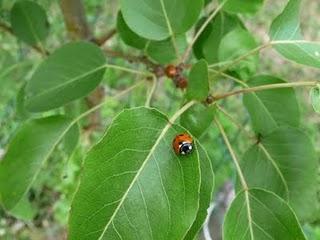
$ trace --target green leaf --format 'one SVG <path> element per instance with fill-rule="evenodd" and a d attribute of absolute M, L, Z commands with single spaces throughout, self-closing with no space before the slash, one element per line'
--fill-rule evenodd
<path fill-rule="evenodd" d="M 199 59 L 203 58 L 207 60 L 209 64 L 211 64 L 219 62 L 218 55 L 218 51 L 222 38 L 228 33 L 232 30 L 237 27 L 241 27 L 242 24 L 238 17 L 224 12 L 220 11 L 214 19 L 207 26 L 195 43 L 193 47 L 194 52 L 197 58 Z M 204 22 L 205 19 L 202 19 L 197 26 L 201 26 Z"/>
<path fill-rule="evenodd" d="M 135 33 L 128 27 L 123 18 L 121 11 L 118 12 L 117 21 L 117 30 L 121 39 L 122 39 L 124 43 L 132 47 L 139 49 L 144 49 L 146 45 L 147 41 L 147 40 L 141 37 Z"/>
<path fill-rule="evenodd" d="M 310 96 L 312 105 L 315 112 L 320 113 L 320 85 L 318 84 L 317 86 L 312 88 L 310 91 Z"/>
<path fill-rule="evenodd" d="M 264 0 L 223 0 L 219 0 L 220 3 L 225 2 L 226 2 L 223 7 L 223 10 L 227 11 L 227 12 L 235 14 L 240 13 L 254 14 L 255 13 L 263 6 Z"/>
<path fill-rule="evenodd" d="M 207 210 L 209 207 L 212 199 L 214 186 L 214 174 L 212 166 L 211 161 L 206 151 L 200 144 L 201 143 L 197 143 L 199 154 L 199 155 L 201 174 L 200 198 L 199 204 L 199 208 L 197 216 L 195 221 L 184 239 L 187 240 L 187 239 L 194 240 L 196 236 L 203 224 L 208 214 L 207 215 Z"/>
<path fill-rule="evenodd" d="M 209 93 L 209 84 L 208 69 L 208 65 L 206 61 L 204 60 L 200 60 L 193 66 L 190 72 L 189 77 L 187 91 L 187 99 L 191 100 L 193 99 L 201 101 L 203 101 L 208 97 Z"/>
<path fill-rule="evenodd" d="M 197 20 L 203 6 L 203 0 L 178 0 L 174 1 L 168 0 L 138 0 L 134 1 L 130 0 L 121 0 L 120 3 L 123 16 L 125 21 L 129 27 L 129 28 L 142 37 L 153 40 L 163 40 L 168 38 L 172 35 L 182 34 L 189 30 Z"/>
<path fill-rule="evenodd" d="M 197 138 L 200 138 L 206 131 L 212 123 L 215 114 L 215 110 L 214 106 L 206 106 L 200 103 L 197 103 L 182 114 L 180 118 L 180 124 L 189 131 L 191 132 L 191 134 Z"/>
<path fill-rule="evenodd" d="M 200 177 L 200 170 L 197 147 L 189 156 L 177 156 L 172 147 L 172 142 L 176 135 L 187 131 L 178 125 L 172 125 L 163 114 L 153 109 L 142 107 L 123 111 L 116 117 L 103 138 L 89 153 L 84 164 L 84 170 L 79 188 L 73 200 L 69 225 L 69 239 L 83 240 L 108 239 L 180 239 L 184 237 L 196 218 L 199 205 Z"/>
<path fill-rule="evenodd" d="M 295 127 L 298 127 L 300 124 L 300 112 L 298 102 L 293 88 L 277 88 L 279 89 L 274 89 L 259 91 L 253 93 L 249 93 L 244 95 L 243 100 L 244 104 L 248 111 L 251 118 L 252 124 L 255 132 L 264 135 L 270 133 L 279 126 L 288 125 Z M 269 84 L 285 83 L 285 81 L 281 79 L 271 76 L 266 75 L 263 75 L 252 78 L 247 84 L 252 87 Z"/>
<path fill-rule="evenodd" d="M 270 134 L 262 138 L 260 144 L 252 146 L 245 154 L 241 163 L 241 167 L 249 187 L 260 187 L 271 191 L 288 201 L 295 211 L 301 221 L 311 220 L 317 208 L 317 186 L 314 181 L 317 177 L 318 162 L 317 157 L 313 144 L 305 133 L 298 129 L 289 127 L 281 127 Z"/>
<path fill-rule="evenodd" d="M 0 201 L 7 210 L 11 210 L 16 206 L 26 193 L 37 176 L 43 163 L 47 160 L 53 150 L 70 126 L 70 120 L 62 116 L 54 116 L 50 117 L 31 120 L 23 124 L 14 137 L 9 145 L 9 147 L 3 160 L 0 164 Z"/>
<path fill-rule="evenodd" d="M 224 227 L 224 240 L 254 240 L 252 239 L 261 240 L 273 239 L 290 240 L 306 240 L 300 225 L 294 213 L 287 203 L 273 193 L 260 189 L 252 189 L 247 191 L 243 191 L 238 194 L 232 203 L 225 218 Z"/>
<path fill-rule="evenodd" d="M 300 24 L 300 18 L 299 20 L 301 0 L 290 0 L 284 10 L 273 22 L 271 26 L 270 33 L 271 38 L 274 43 L 273 45 L 278 52 L 286 58 L 297 63 L 319 68 L 320 68 L 320 44 L 315 42 L 303 41 L 303 37 L 301 33 Z"/>
<path fill-rule="evenodd" d="M 67 156 L 71 156 L 74 150 L 77 146 L 79 142 L 80 134 L 80 129 L 78 124 L 74 124 L 70 129 L 65 135 L 63 139 L 63 147 L 65 152 Z"/>
<path fill-rule="evenodd" d="M 247 54 L 258 46 L 257 42 L 251 34 L 246 30 L 242 28 L 238 27 L 233 30 L 227 34 L 223 37 L 220 44 L 218 53 L 220 62 L 224 62 L 234 60 L 242 56 Z M 234 71 L 240 75 L 242 79 L 246 79 L 251 76 L 256 72 L 258 66 L 259 60 L 259 54 L 255 53 L 242 60 L 241 62 L 232 65 L 229 69 L 230 71 Z"/>
<path fill-rule="evenodd" d="M 10 214 L 11 215 L 19 219 L 26 221 L 30 221 L 36 216 L 37 212 L 36 210 L 29 201 L 26 195 L 25 194 L 22 198 L 14 208 L 9 212 Z"/>
<path fill-rule="evenodd" d="M 25 120 L 31 117 L 30 111 L 29 113 L 25 108 L 25 91 L 26 83 L 24 83 L 20 88 L 17 94 L 16 99 L 16 115 L 19 120 Z"/>
<path fill-rule="evenodd" d="M 71 101 L 85 96 L 95 89 L 101 81 L 105 71 L 105 58 L 100 48 L 91 43 L 83 42 L 73 42 L 65 45 L 57 50 L 44 61 L 38 68 L 27 85 L 26 90 L 26 106 L 29 111 L 38 112 L 50 110 L 62 106 Z"/>
<path fill-rule="evenodd" d="M 14 5 L 12 9 L 10 14 L 10 18 L 12 29 L 14 33 L 18 38 L 27 43 L 31 45 L 35 45 L 43 41 L 47 37 L 49 30 L 49 26 L 45 10 L 38 4 L 32 1 L 22 0 L 24 1 L 17 1 Z"/>
<path fill-rule="evenodd" d="M 148 56 L 152 59 L 161 64 L 166 64 L 171 62 L 177 59 L 178 57 L 176 53 L 175 47 L 173 46 L 172 39 L 170 38 L 162 41 L 150 41 L 147 47 L 146 51 Z M 180 35 L 175 38 L 176 42 L 176 45 L 178 49 L 179 54 L 182 55 L 187 46 L 187 43 L 186 38 L 184 35 Z"/>

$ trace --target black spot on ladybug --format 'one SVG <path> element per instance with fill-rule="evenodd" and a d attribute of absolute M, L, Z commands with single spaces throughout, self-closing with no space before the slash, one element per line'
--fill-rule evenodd
<path fill-rule="evenodd" d="M 192 143 L 183 143 L 180 147 L 180 152 L 182 155 L 186 155 L 190 154 L 193 150 L 193 146 Z"/>

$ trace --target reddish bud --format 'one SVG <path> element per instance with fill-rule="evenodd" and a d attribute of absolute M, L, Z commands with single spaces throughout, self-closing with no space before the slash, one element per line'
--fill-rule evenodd
<path fill-rule="evenodd" d="M 181 76 L 182 77 L 177 78 L 175 82 L 176 83 L 176 87 L 182 89 L 186 89 L 188 85 L 188 82 L 186 78 Z"/>
<path fill-rule="evenodd" d="M 166 65 L 165 72 L 165 73 L 168 78 L 174 78 L 178 73 L 177 67 L 173 65 L 168 65 L 167 67 Z"/>

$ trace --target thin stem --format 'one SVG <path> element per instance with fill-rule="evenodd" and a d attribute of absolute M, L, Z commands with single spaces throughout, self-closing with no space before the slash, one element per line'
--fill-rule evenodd
<path fill-rule="evenodd" d="M 179 58 L 179 52 L 176 42 L 174 33 L 168 16 L 166 10 L 164 2 L 164 0 L 160 0 L 161 5 L 162 9 L 162 11 L 164 15 L 166 22 L 168 28 L 169 34 L 171 37 L 171 39 L 173 46 L 174 47 L 177 58 Z"/>
<path fill-rule="evenodd" d="M 180 109 L 170 118 L 169 122 L 173 124 L 182 114 L 196 103 L 197 102 L 193 100 L 187 103 Z"/>
<path fill-rule="evenodd" d="M 241 184 L 244 190 L 246 191 L 248 190 L 248 186 L 245 179 L 242 171 L 240 165 L 239 160 L 238 160 L 234 151 L 227 136 L 223 127 L 220 123 L 216 117 L 214 120 L 214 121 L 217 126 L 218 127 L 226 145 L 230 153 L 236 168 L 238 174 L 240 179 Z"/>
<path fill-rule="evenodd" d="M 243 94 L 260 91 L 272 89 L 287 88 L 305 86 L 314 86 L 319 82 L 315 81 L 310 81 L 308 82 L 301 82 L 285 83 L 273 84 L 263 85 L 255 87 L 247 88 L 233 91 L 213 96 L 215 101 L 218 100 L 226 98 L 234 95 Z"/>
<path fill-rule="evenodd" d="M 219 71 L 223 72 L 228 69 L 232 66 L 251 56 L 259 52 L 264 49 L 269 47 L 273 45 L 270 42 L 263 44 L 253 49 L 241 56 L 233 60 Z"/>
<path fill-rule="evenodd" d="M 247 130 L 227 111 L 218 104 L 216 104 L 218 110 L 227 117 L 230 121 L 232 123 L 242 132 L 250 139 L 254 139 L 255 137 L 248 132 L 248 130 Z"/>
<path fill-rule="evenodd" d="M 151 101 L 155 92 L 157 85 L 157 80 L 156 76 L 153 75 L 152 80 L 152 85 L 145 104 L 146 107 L 150 107 Z"/>
<path fill-rule="evenodd" d="M 113 37 L 117 32 L 116 28 L 114 28 L 112 29 L 104 35 L 98 38 L 94 39 L 94 42 L 100 46 L 104 45 L 107 41 Z"/>
<path fill-rule="evenodd" d="M 223 72 L 218 71 L 214 69 L 209 69 L 209 72 L 212 72 L 220 75 L 226 77 L 224 78 L 229 78 L 236 82 L 245 87 L 248 87 L 248 85 L 243 81 L 230 75 Z"/>
<path fill-rule="evenodd" d="M 118 98 L 130 92 L 131 91 L 144 83 L 144 80 L 143 80 L 141 81 L 140 81 L 128 88 L 120 92 L 115 95 L 110 97 L 106 97 L 106 99 L 104 101 L 88 110 L 85 112 L 81 114 L 72 121 L 71 124 L 72 125 L 76 123 L 80 120 L 93 112 L 94 112 L 100 108 L 108 102 L 107 99 L 109 100 L 110 98 L 115 99 L 113 98 Z"/>
<path fill-rule="evenodd" d="M 211 64 L 207 67 L 211 68 L 220 67 L 222 64 L 222 66 L 232 62 L 232 60 L 226 60 L 228 61 L 223 61 L 212 64 Z"/>
<path fill-rule="evenodd" d="M 156 64 L 154 63 L 146 57 L 144 56 L 138 56 L 126 54 L 122 52 L 111 50 L 113 49 L 106 48 L 104 47 L 103 49 L 106 54 L 111 57 L 114 57 L 121 58 L 129 62 L 134 62 L 141 63 L 147 66 L 147 67 L 154 68 L 156 67 Z"/>
<path fill-rule="evenodd" d="M 218 6 L 210 15 L 202 25 L 193 38 L 191 42 L 188 46 L 188 47 L 183 56 L 181 60 L 182 63 L 186 61 L 189 56 L 193 46 L 197 40 L 200 36 L 211 21 L 218 13 L 222 8 L 228 0 L 225 0 L 220 4 Z"/>
<path fill-rule="evenodd" d="M 105 64 L 100 67 L 99 68 L 99 69 L 104 68 L 111 68 L 122 71 L 131 73 L 136 74 L 147 76 L 151 76 L 152 78 L 153 74 L 150 72 L 140 71 L 133 69 L 128 68 L 116 65 L 110 64 Z"/>
<path fill-rule="evenodd" d="M 320 42 L 305 40 L 273 40 L 275 41 L 271 41 L 270 44 L 273 45 L 289 44 L 300 44 L 298 43 L 305 44 L 316 44 L 320 45 Z"/>

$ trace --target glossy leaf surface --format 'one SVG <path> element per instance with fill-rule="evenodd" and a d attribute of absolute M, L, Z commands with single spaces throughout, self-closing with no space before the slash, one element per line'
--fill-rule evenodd
<path fill-rule="evenodd" d="M 24 0 L 22 1 L 17 1 L 14 5 L 12 9 L 10 14 L 10 18 L 12 29 L 14 33 L 18 38 L 27 43 L 31 45 L 35 45 L 43 41 L 47 37 L 49 30 L 49 26 L 46 13 L 44 9 L 38 4 L 33 1 Z"/>
<path fill-rule="evenodd" d="M 134 32 L 143 37 L 152 40 L 163 40 L 169 37 L 173 34 L 175 35 L 185 33 L 197 20 L 203 5 L 203 0 L 174 0 L 176 1 L 168 0 L 120 0 L 121 9 L 124 19 L 127 24 Z"/>
<path fill-rule="evenodd" d="M 295 215 L 286 202 L 273 193 L 260 189 L 252 189 L 248 191 L 239 193 L 232 203 L 225 218 L 224 227 L 224 240 L 266 240 L 270 239 L 293 240 L 306 240 L 298 221 Z"/>
<path fill-rule="evenodd" d="M 300 125 L 300 112 L 298 103 L 295 92 L 293 88 L 280 88 L 276 89 L 271 89 L 245 94 L 243 98 L 243 102 L 249 113 L 253 127 L 256 133 L 264 135 L 270 133 L 279 126 L 287 125 L 297 127 Z M 276 77 L 263 75 L 252 78 L 249 82 L 248 80 L 248 85 L 252 87 L 264 85 L 271 84 L 285 83 L 285 81 Z"/>
<path fill-rule="evenodd" d="M 31 120 L 22 125 L 12 140 L 5 156 L 3 160 L 0 164 L 0 197 L 2 205 L 8 210 L 13 209 L 23 197 L 28 190 L 40 171 L 42 165 L 48 158 L 55 147 L 60 141 L 70 126 L 71 121 L 62 116 L 53 116 L 46 118 Z"/>
<path fill-rule="evenodd" d="M 304 41 L 301 33 L 300 24 L 300 10 L 301 0 L 290 0 L 284 10 L 273 22 L 270 31 L 270 36 L 274 42 L 275 49 L 282 55 L 286 58 L 297 63 L 319 68 L 320 68 L 320 46 L 319 42 Z"/>
<path fill-rule="evenodd" d="M 245 154 L 242 161 L 241 166 L 244 172 L 245 177 L 249 187 L 260 187 L 271 191 L 275 193 L 279 196 L 288 201 L 295 211 L 300 220 L 304 221 L 312 219 L 317 208 L 317 186 L 314 182 L 317 177 L 317 168 L 318 164 L 317 157 L 313 144 L 307 135 L 303 132 L 295 128 L 287 127 L 281 127 L 270 134 L 262 138 L 260 144 L 252 146 Z"/>
<path fill-rule="evenodd" d="M 99 47 L 91 43 L 83 42 L 74 42 L 65 45 L 57 50 L 44 61 L 38 68 L 26 86 L 26 106 L 29 111 L 36 112 L 45 111 L 59 107 L 71 101 L 85 96 L 95 89 L 102 79 L 105 69 L 105 58 Z"/>
<path fill-rule="evenodd" d="M 103 239 L 182 239 L 187 233 L 196 218 L 199 205 L 200 175 L 199 157 L 197 147 L 189 156 L 179 156 L 173 151 L 172 142 L 176 135 L 187 131 L 177 125 L 171 125 L 163 114 L 153 109 L 142 107 L 123 111 L 116 117 L 103 138 L 89 153 L 84 165 L 84 170 L 79 189 L 74 198 L 71 210 L 71 215 L 69 229 L 69 238 L 79 240 L 86 239 L 90 240 Z"/>

